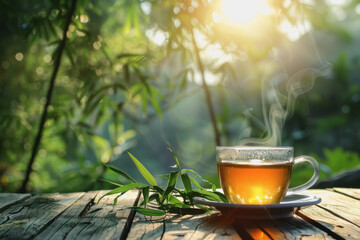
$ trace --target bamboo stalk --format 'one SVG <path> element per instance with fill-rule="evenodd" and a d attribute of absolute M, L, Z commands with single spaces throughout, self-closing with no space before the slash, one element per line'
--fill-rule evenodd
<path fill-rule="evenodd" d="M 47 118 L 48 109 L 50 105 L 51 100 L 56 78 L 61 62 L 62 55 L 64 51 L 67 37 L 66 34 L 68 30 L 73 15 L 75 11 L 76 7 L 77 0 L 72 0 L 70 8 L 68 12 L 66 21 L 63 32 L 62 38 L 56 51 L 57 51 L 56 57 L 54 62 L 54 66 L 50 81 L 50 84 L 48 89 L 46 98 L 46 102 L 44 106 L 38 131 L 34 141 L 34 144 L 32 150 L 31 156 L 28 163 L 25 176 L 21 186 L 18 191 L 22 193 L 26 192 L 32 169 L 40 144 L 44 128 L 45 123 Z"/>
<path fill-rule="evenodd" d="M 219 131 L 217 126 L 215 114 L 213 105 L 211 99 L 210 92 L 207 84 L 206 81 L 204 73 L 204 69 L 200 56 L 198 47 L 195 38 L 193 29 L 191 27 L 191 31 L 192 41 L 195 51 L 196 58 L 199 70 L 200 70 L 202 81 L 202 87 L 205 93 L 206 102 L 207 104 L 211 120 L 214 133 L 215 142 L 217 146 L 221 146 L 221 141 Z"/>

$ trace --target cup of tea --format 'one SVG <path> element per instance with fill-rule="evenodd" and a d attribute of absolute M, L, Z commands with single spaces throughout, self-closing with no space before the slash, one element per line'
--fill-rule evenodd
<path fill-rule="evenodd" d="M 301 192 L 311 187 L 317 180 L 319 176 L 319 167 L 317 161 L 313 158 L 309 156 L 301 156 L 294 158 L 294 151 L 293 147 L 265 147 L 243 146 L 218 146 L 216 149 L 217 167 L 221 185 L 225 195 L 230 203 L 243 204 L 279 204 L 286 194 Z M 314 172 L 310 180 L 302 185 L 292 188 L 288 188 L 290 183 L 291 176 L 293 165 L 305 162 L 312 164 Z"/>

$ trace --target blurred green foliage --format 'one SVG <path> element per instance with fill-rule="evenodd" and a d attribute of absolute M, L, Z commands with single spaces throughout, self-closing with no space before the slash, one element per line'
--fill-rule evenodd
<path fill-rule="evenodd" d="M 355 0 L 338 5 L 329 1 L 268 1 L 276 14 L 262 16 L 247 25 L 216 22 L 214 13 L 219 9 L 219 1 L 196 0 L 150 1 L 145 0 L 125 1 L 90 1 L 78 0 L 69 30 L 63 58 L 57 77 L 43 136 L 30 179 L 29 192 L 62 192 L 109 188 L 107 184 L 98 180 L 103 178 L 120 182 L 125 180 L 106 170 L 102 163 L 110 163 L 127 172 L 133 172 L 135 168 L 123 153 L 129 150 L 137 156 L 151 172 L 162 173 L 172 165 L 171 157 L 166 150 L 166 142 L 169 141 L 187 168 L 192 168 L 216 181 L 215 145 L 211 122 L 204 97 L 191 36 L 195 36 L 216 115 L 217 125 L 220 130 L 222 145 L 236 145 L 243 139 L 273 137 L 277 129 L 270 119 L 277 121 L 281 130 L 275 138 L 277 144 L 294 146 L 297 154 L 313 154 L 323 166 L 322 178 L 359 166 L 360 112 L 360 55 L 356 44 L 360 39 L 358 23 L 360 3 Z M 0 191 L 16 191 L 21 184 L 37 131 L 49 84 L 70 1 L 15 1 L 0 0 L 0 148 Z M 302 182 L 311 174 L 306 170 L 294 172 L 293 183 Z M 297 30 L 297 38 L 290 34 Z M 277 118 L 277 113 L 281 113 L 283 118 Z"/>
<path fill-rule="evenodd" d="M 349 151 L 345 151 L 340 147 L 333 149 L 324 149 L 323 153 L 323 157 L 316 155 L 317 154 L 312 154 L 313 157 L 318 160 L 320 167 L 320 175 L 319 179 L 324 180 L 337 174 L 360 167 L 360 157 L 358 153 Z M 304 180 L 309 178 L 312 174 L 313 170 L 305 166 L 296 166 L 292 177 L 291 186 L 296 186 L 304 183 Z"/>

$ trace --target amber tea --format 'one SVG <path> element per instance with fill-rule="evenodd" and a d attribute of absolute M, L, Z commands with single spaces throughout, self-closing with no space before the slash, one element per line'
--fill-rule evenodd
<path fill-rule="evenodd" d="M 292 167 L 293 163 L 267 164 L 249 164 L 239 163 L 235 161 L 223 161 L 217 163 L 220 180 L 224 193 L 230 202 L 242 204 L 268 204 L 279 203 L 285 194 L 290 182 Z"/>
<path fill-rule="evenodd" d="M 218 172 L 222 188 L 229 202 L 239 204 L 276 204 L 280 203 L 286 194 L 298 193 L 307 189 L 313 185 L 317 180 L 319 176 L 319 169 L 317 161 L 313 158 L 309 156 L 301 156 L 294 158 L 293 154 L 294 150 L 292 147 L 272 147 L 238 146 L 218 146 L 216 149 Z M 289 186 L 293 164 L 307 162 L 311 164 L 314 170 L 313 175 L 310 180 L 303 184 L 289 189 Z"/>

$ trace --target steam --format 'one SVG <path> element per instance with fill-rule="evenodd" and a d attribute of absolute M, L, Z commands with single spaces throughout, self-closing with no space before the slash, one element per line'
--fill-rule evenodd
<path fill-rule="evenodd" d="M 296 99 L 300 96 L 308 92 L 313 88 L 315 81 L 318 77 L 325 77 L 328 73 L 329 65 L 323 65 L 323 67 L 319 69 L 313 68 L 309 68 L 301 70 L 289 77 L 288 75 L 284 74 L 277 75 L 271 78 L 268 81 L 262 80 L 262 109 L 263 121 L 260 120 L 252 114 L 252 109 L 249 109 L 244 112 L 245 116 L 258 128 L 262 130 L 265 134 L 260 138 L 249 138 L 241 140 L 239 145 L 252 145 L 275 146 L 280 146 L 282 143 L 282 132 L 286 120 L 292 116 L 294 112 Z M 281 91 L 280 88 L 285 85 L 284 90 Z"/>

